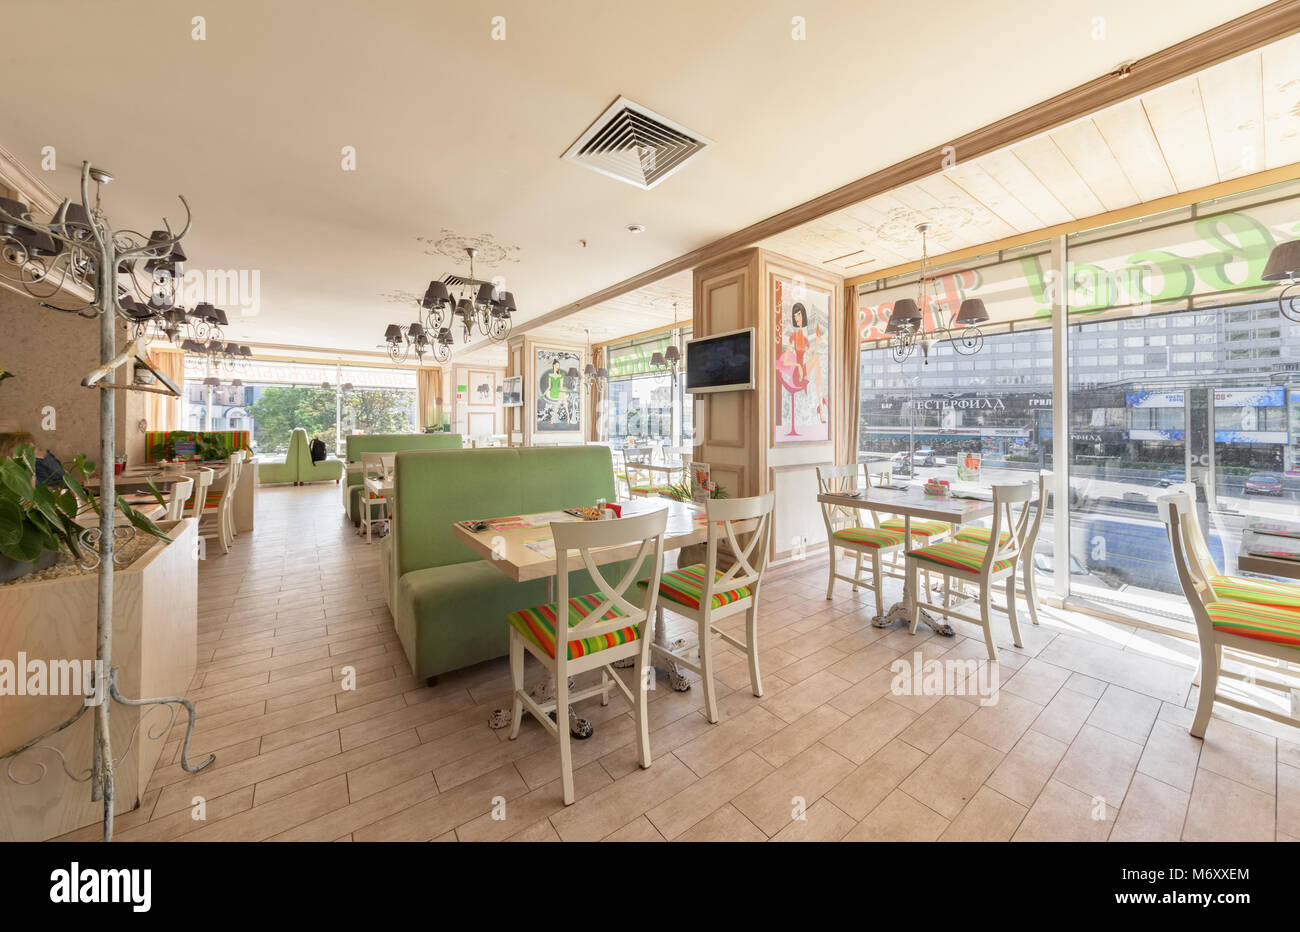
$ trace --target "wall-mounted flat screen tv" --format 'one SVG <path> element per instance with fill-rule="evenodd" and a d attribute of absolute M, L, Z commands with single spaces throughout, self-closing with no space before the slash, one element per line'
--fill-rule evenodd
<path fill-rule="evenodd" d="M 523 403 L 522 391 L 523 385 L 522 375 L 503 378 L 503 407 L 521 407 Z"/>
<path fill-rule="evenodd" d="M 747 328 L 689 340 L 686 344 L 685 391 L 692 393 L 703 393 L 755 389 L 754 362 L 754 328 Z"/>

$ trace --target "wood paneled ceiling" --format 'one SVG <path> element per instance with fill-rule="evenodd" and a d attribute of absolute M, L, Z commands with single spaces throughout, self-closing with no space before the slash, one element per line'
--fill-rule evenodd
<path fill-rule="evenodd" d="M 765 247 L 848 276 L 858 276 L 919 260 L 922 249 L 916 223 L 930 222 L 929 251 L 931 257 L 1091 217 L 1300 162 L 1300 36 L 1292 36 L 1050 131 L 967 162 L 953 152 L 955 162 L 932 175 L 760 242 Z"/>

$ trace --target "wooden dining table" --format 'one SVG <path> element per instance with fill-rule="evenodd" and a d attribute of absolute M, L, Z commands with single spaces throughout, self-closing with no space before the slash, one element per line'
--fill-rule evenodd
<path fill-rule="evenodd" d="M 540 513 L 488 519 L 488 527 L 480 531 L 470 530 L 466 522 L 456 522 L 452 527 L 457 537 L 491 565 L 516 582 L 546 579 L 547 602 L 555 600 L 555 577 L 557 561 L 550 525 L 585 520 L 560 510 Z M 621 517 L 630 517 L 667 509 L 668 513 L 664 542 L 665 552 L 707 541 L 708 531 L 704 508 L 691 503 L 659 498 L 644 498 L 621 503 Z M 594 563 L 604 565 L 634 558 L 640 549 L 639 543 L 625 546 L 598 548 L 589 552 Z M 675 664 L 669 663 L 663 666 L 673 690 L 684 691 L 690 688 L 690 682 Z M 593 732 L 592 725 L 570 709 L 570 730 L 575 738 L 588 738 Z M 555 685 L 553 681 L 540 683 L 531 694 L 539 704 L 553 698 Z M 498 729 L 510 725 L 510 710 L 498 709 L 491 714 L 489 726 Z M 570 553 L 567 568 L 571 572 L 585 569 L 580 554 Z M 667 635 L 662 626 L 654 625 L 654 643 L 668 648 Z"/>
<path fill-rule="evenodd" d="M 1300 524 L 1269 520 L 1264 524 L 1275 526 L 1280 533 L 1272 534 L 1262 527 L 1248 525 L 1242 530 L 1241 543 L 1237 561 L 1238 571 L 1262 574 L 1285 578 L 1300 579 Z"/>
<path fill-rule="evenodd" d="M 911 519 L 942 521 L 954 525 L 967 524 L 993 514 L 992 496 L 989 491 L 972 487 L 957 486 L 945 495 L 927 495 L 919 484 L 899 483 L 899 487 L 876 486 L 863 490 L 856 496 L 840 493 L 820 493 L 817 498 L 818 503 L 863 511 L 872 511 L 887 517 L 903 517 L 906 547 L 912 550 Z M 911 623 L 917 596 L 910 576 L 905 576 L 902 599 L 872 621 L 874 627 L 887 627 L 900 620 Z M 921 620 L 937 634 L 953 637 L 955 630 L 922 609 Z"/>
<path fill-rule="evenodd" d="M 229 472 L 229 464 L 226 459 L 208 461 L 192 461 L 184 463 L 184 469 L 178 472 L 164 472 L 160 463 L 129 467 L 115 476 L 115 487 L 119 493 L 147 491 L 150 480 L 166 496 L 173 484 L 180 479 L 192 477 L 200 468 L 213 470 L 213 483 L 220 483 Z M 251 457 L 243 466 L 232 506 L 232 514 L 237 532 L 251 534 L 254 530 L 256 495 L 259 485 L 257 460 Z M 86 485 L 89 491 L 96 491 L 100 485 L 100 476 L 91 476 Z"/>

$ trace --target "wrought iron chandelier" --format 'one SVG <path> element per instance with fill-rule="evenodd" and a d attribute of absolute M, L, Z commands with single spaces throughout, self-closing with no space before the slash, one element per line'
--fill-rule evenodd
<path fill-rule="evenodd" d="M 1278 245 L 1272 249 L 1264 270 L 1260 276 L 1261 280 L 1280 282 L 1285 286 L 1278 297 L 1279 311 L 1288 320 L 1300 323 L 1300 240 L 1294 240 Z"/>
<path fill-rule="evenodd" d="M 385 332 L 385 345 L 392 360 L 397 363 L 405 362 L 413 353 L 421 362 L 425 353 L 431 353 L 440 364 L 450 360 L 453 341 L 452 326 L 458 319 L 461 323 L 464 341 L 468 342 L 476 329 L 495 343 L 504 342 L 511 329 L 513 312 L 517 309 L 512 292 L 499 289 L 493 282 L 476 279 L 473 264 L 479 250 L 469 246 L 465 250 L 469 261 L 469 277 L 452 274 L 431 282 L 419 304 L 421 316 L 410 325 L 389 324 Z"/>
<path fill-rule="evenodd" d="M 119 301 L 130 323 L 130 335 L 135 339 L 147 342 L 167 342 L 191 354 L 204 358 L 211 367 L 227 377 L 246 373 L 253 352 L 249 346 L 225 340 L 223 330 L 228 324 L 227 312 L 205 302 L 188 311 L 174 304 L 160 313 L 154 305 L 140 302 L 130 295 L 123 295 Z"/>
<path fill-rule="evenodd" d="M 675 341 L 675 336 L 677 328 L 677 302 L 673 301 L 673 329 L 670 333 L 669 343 L 663 352 L 656 351 L 651 355 L 650 366 L 657 368 L 668 368 L 671 375 L 676 375 L 678 367 L 681 361 L 681 355 L 680 350 Z"/>
<path fill-rule="evenodd" d="M 884 332 L 891 335 L 890 348 L 896 361 L 902 364 L 920 345 L 927 362 L 931 350 L 939 340 L 946 340 L 959 355 L 973 355 L 979 352 L 984 342 L 984 337 L 977 324 L 988 320 L 988 313 L 981 298 L 963 299 L 957 312 L 946 327 L 942 322 L 941 313 L 942 304 L 926 292 L 931 280 L 926 277 L 928 223 L 920 223 L 916 228 L 922 238 L 922 256 L 917 298 L 896 301 Z M 924 325 L 923 310 L 928 307 L 932 315 L 934 327 L 927 331 Z"/>
<path fill-rule="evenodd" d="M 589 390 L 594 390 L 597 386 L 606 384 L 608 377 L 608 371 L 605 366 L 595 367 L 592 347 L 590 329 L 586 329 L 588 349 L 587 360 L 583 374 L 583 379 Z"/>

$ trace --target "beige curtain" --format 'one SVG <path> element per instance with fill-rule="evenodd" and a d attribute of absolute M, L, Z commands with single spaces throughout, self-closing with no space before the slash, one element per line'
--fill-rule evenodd
<path fill-rule="evenodd" d="M 593 441 L 602 441 L 606 439 L 603 420 L 598 413 L 605 399 L 606 387 L 598 380 L 594 385 L 590 393 L 590 399 L 588 419 L 589 425 L 588 438 Z M 598 369 L 605 364 L 605 351 L 603 347 L 597 347 L 592 350 L 592 364 Z"/>
<path fill-rule="evenodd" d="M 437 367 L 422 367 L 417 370 L 418 414 L 418 426 L 421 431 L 430 426 L 434 426 L 434 409 L 441 404 L 441 369 Z"/>
<path fill-rule="evenodd" d="M 838 401 L 834 422 L 834 452 L 837 465 L 857 462 L 858 440 L 860 374 L 860 343 L 856 286 L 843 288 L 842 327 L 836 347 L 836 386 Z"/>
<path fill-rule="evenodd" d="M 162 394 L 147 393 L 148 400 L 146 413 L 147 429 L 153 431 L 165 431 L 182 429 L 181 399 Z M 160 348 L 150 348 L 148 355 L 149 363 L 184 390 L 184 351 L 178 349 Z"/>

